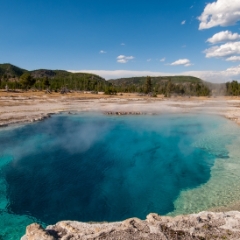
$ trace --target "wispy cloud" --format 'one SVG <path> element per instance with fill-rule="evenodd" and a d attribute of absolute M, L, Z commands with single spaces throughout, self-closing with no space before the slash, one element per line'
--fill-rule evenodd
<path fill-rule="evenodd" d="M 170 64 L 172 66 L 177 66 L 181 65 L 187 67 L 193 65 L 190 61 L 189 59 L 180 59 Z"/>
<path fill-rule="evenodd" d="M 153 59 L 149 58 L 151 59 L 147 59 L 147 62 L 149 62 Z"/>
<path fill-rule="evenodd" d="M 99 50 L 101 51 L 98 53 L 103 54 L 105 54 L 107 52 L 103 50 Z"/>
<path fill-rule="evenodd" d="M 166 58 L 165 57 L 161 59 L 160 58 L 160 62 L 165 62 Z"/>
<path fill-rule="evenodd" d="M 210 3 L 207 4 L 203 12 L 199 18 L 198 18 L 200 22 L 199 29 L 199 30 L 212 28 L 213 27 L 220 26 L 224 26 L 222 27 L 233 25 L 240 20 L 240 1 L 238 0 L 217 0 L 216 2 Z"/>
<path fill-rule="evenodd" d="M 184 25 L 186 22 L 186 20 L 183 20 L 181 23 L 181 25 Z"/>
<path fill-rule="evenodd" d="M 119 45 L 124 46 L 125 46 L 125 43 L 122 43 Z"/>
<path fill-rule="evenodd" d="M 130 60 L 134 59 L 134 57 L 132 56 L 119 55 L 117 58 L 117 62 L 120 63 L 126 63 Z"/>
<path fill-rule="evenodd" d="M 227 57 L 226 61 L 230 61 L 235 62 L 240 61 L 240 56 L 232 56 L 228 58 Z"/>

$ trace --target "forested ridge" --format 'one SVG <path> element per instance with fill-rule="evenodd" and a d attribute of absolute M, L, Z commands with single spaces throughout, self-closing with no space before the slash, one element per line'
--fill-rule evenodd
<path fill-rule="evenodd" d="M 16 89 L 27 90 L 31 89 L 40 91 L 45 90 L 57 92 L 63 92 L 63 89 L 70 91 L 78 91 L 105 92 L 105 94 L 114 94 L 123 92 L 132 93 L 147 94 L 151 96 L 157 96 L 158 94 L 162 94 L 166 97 L 177 95 L 184 96 L 202 96 L 221 95 L 240 96 L 240 84 L 236 81 L 226 82 L 228 83 L 217 84 L 206 82 L 199 78 L 190 76 L 166 76 L 152 77 L 148 76 L 113 79 L 107 81 L 103 78 L 95 74 L 87 73 L 73 73 L 63 70 L 57 70 L 41 69 L 29 71 L 7 63 L 5 64 L 0 64 L 0 88 L 9 90 L 10 91 L 15 91 Z"/>
<path fill-rule="evenodd" d="M 53 70 L 41 69 L 30 71 L 23 69 L 17 67 L 10 64 L 0 64 L 0 86 L 3 90 L 7 85 L 9 89 L 22 89 L 26 90 L 32 88 L 32 89 L 41 90 L 47 89 L 57 92 L 64 88 L 71 90 L 100 91 L 105 91 L 106 87 L 111 84 L 101 77 L 97 75 L 88 73 L 72 73 L 67 71 L 61 70 Z"/>
<path fill-rule="evenodd" d="M 209 87 L 200 79 L 195 77 L 189 76 L 161 76 L 157 77 L 151 77 L 150 83 L 147 83 L 146 77 L 141 77 L 123 78 L 115 80 L 109 80 L 113 85 L 113 86 L 117 88 L 122 92 L 134 92 L 147 93 L 151 92 L 156 95 L 157 94 L 162 94 L 168 97 L 172 95 L 205 96 L 210 95 L 211 91 Z M 150 87 L 146 86 L 150 84 Z"/>

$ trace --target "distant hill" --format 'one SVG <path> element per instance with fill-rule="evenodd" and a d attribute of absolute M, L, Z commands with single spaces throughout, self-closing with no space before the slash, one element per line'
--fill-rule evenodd
<path fill-rule="evenodd" d="M 211 90 L 209 86 L 205 82 L 199 78 L 190 76 L 160 76 L 158 77 L 151 77 L 151 84 L 152 94 L 156 95 L 157 94 L 163 94 L 166 96 L 176 95 L 199 96 L 207 96 L 211 94 Z M 139 92 L 146 93 L 146 82 L 147 76 L 143 77 L 134 77 L 128 78 L 112 79 L 108 81 L 120 91 L 125 92 Z"/>
<path fill-rule="evenodd" d="M 20 77 L 23 73 L 27 71 L 27 70 L 20 68 L 16 66 L 12 65 L 8 63 L 4 63 L 6 64 L 0 64 L 0 77 L 9 77 L 7 78 L 14 77 Z"/>
<path fill-rule="evenodd" d="M 53 91 L 59 91 L 64 88 L 71 89 L 69 90 L 103 91 L 108 94 L 113 94 L 117 92 L 132 92 L 145 93 L 146 83 L 147 76 L 113 79 L 107 81 L 103 78 L 95 74 L 87 73 L 73 73 L 63 70 L 38 69 L 31 71 L 26 70 L 8 63 L 0 64 L 0 88 L 4 89 L 7 84 L 10 89 L 19 89 L 23 87 L 20 83 L 20 77 L 25 73 L 29 73 L 35 80 L 35 84 L 31 87 L 40 90 L 48 88 Z M 166 96 L 177 95 L 198 96 L 219 95 L 240 95 L 240 86 L 235 82 L 227 84 L 217 84 L 206 82 L 199 78 L 190 76 L 159 76 L 157 77 L 151 77 L 152 91 L 156 94 L 163 94 Z"/>
<path fill-rule="evenodd" d="M 165 83 L 169 81 L 170 81 L 173 83 L 203 83 L 203 80 L 200 79 L 195 77 L 189 76 L 161 76 L 157 77 L 151 77 L 152 82 L 153 86 L 157 84 Z M 132 77 L 128 78 L 112 79 L 107 81 L 111 82 L 114 86 L 119 86 L 126 85 L 124 86 L 131 85 L 140 85 L 138 86 L 145 84 L 146 78 L 146 76 L 141 76 L 143 77 Z"/>
<path fill-rule="evenodd" d="M 108 82 L 103 78 L 97 75 L 89 73 L 72 73 L 67 71 L 61 70 L 52 70 L 40 69 L 38 70 L 30 71 L 31 75 L 36 79 L 39 84 L 43 81 L 41 80 L 48 78 L 48 79 L 50 83 L 51 89 L 56 90 L 66 86 L 68 88 L 74 90 L 98 91 L 104 91 L 106 85 L 112 84 Z"/>
<path fill-rule="evenodd" d="M 108 82 L 103 78 L 95 74 L 87 73 L 72 73 L 67 71 L 61 70 L 55 70 L 41 69 L 30 71 L 18 67 L 7 63 L 5 64 L 0 64 L 0 87 L 3 88 L 8 85 L 10 89 L 21 88 L 19 82 L 21 75 L 25 73 L 29 73 L 36 81 L 34 88 L 41 89 L 45 88 L 44 83 L 46 79 L 49 81 L 51 91 L 52 90 L 58 90 L 64 87 L 74 90 L 99 91 L 104 91 L 107 86 L 112 84 Z"/>

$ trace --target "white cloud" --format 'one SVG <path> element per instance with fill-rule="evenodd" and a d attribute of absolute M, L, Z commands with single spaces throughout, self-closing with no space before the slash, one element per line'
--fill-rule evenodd
<path fill-rule="evenodd" d="M 214 35 L 206 41 L 213 44 L 214 44 L 222 42 L 235 41 L 239 40 L 240 39 L 240 35 L 237 33 L 233 33 L 230 31 L 222 31 Z"/>
<path fill-rule="evenodd" d="M 186 22 L 186 20 L 183 20 L 181 23 L 181 25 L 184 25 Z"/>
<path fill-rule="evenodd" d="M 120 70 L 78 70 L 80 71 L 68 70 L 71 72 L 78 72 L 93 73 L 101 76 L 105 78 L 106 79 L 113 79 L 126 77 L 143 76 L 175 76 L 179 75 L 186 76 L 194 76 L 210 82 L 217 83 L 230 81 L 234 79 L 239 79 L 240 81 L 240 65 L 238 66 L 232 67 L 222 71 L 188 71 L 176 73 L 157 72 L 147 71 L 142 71 Z"/>
<path fill-rule="evenodd" d="M 147 62 L 150 62 L 151 60 L 152 59 L 147 59 Z"/>
<path fill-rule="evenodd" d="M 165 57 L 161 59 L 160 58 L 160 62 L 165 62 L 166 58 Z"/>
<path fill-rule="evenodd" d="M 230 61 L 235 62 L 240 61 L 240 56 L 232 56 L 228 58 L 227 57 L 226 61 Z"/>
<path fill-rule="evenodd" d="M 226 74 L 229 74 L 233 76 L 239 76 L 240 74 L 240 65 L 237 66 L 229 68 L 226 70 Z"/>
<path fill-rule="evenodd" d="M 122 43 L 119 45 L 124 46 L 125 46 L 125 43 Z"/>
<path fill-rule="evenodd" d="M 126 63 L 130 60 L 134 59 L 134 57 L 132 56 L 119 55 L 117 58 L 117 62 L 120 63 Z"/>
<path fill-rule="evenodd" d="M 180 59 L 170 64 L 171 66 L 175 66 L 182 65 L 186 67 L 191 66 L 192 65 L 189 59 Z"/>
<path fill-rule="evenodd" d="M 125 55 L 120 55 L 116 58 L 119 59 L 125 58 Z"/>
<path fill-rule="evenodd" d="M 102 50 L 98 53 L 102 54 L 106 53 L 106 51 Z"/>
<path fill-rule="evenodd" d="M 212 3 L 208 3 L 200 17 L 198 18 L 200 22 L 199 28 L 200 30 L 205 29 L 211 28 L 217 26 L 227 26 L 232 25 L 239 21 L 240 19 L 240 1 L 238 0 L 218 0 Z"/>
<path fill-rule="evenodd" d="M 206 57 L 208 58 L 217 57 L 217 58 L 221 57 L 225 57 L 233 55 L 237 55 L 240 54 L 240 42 L 230 42 L 219 46 L 215 46 L 205 50 L 204 53 L 206 53 Z"/>
<path fill-rule="evenodd" d="M 120 59 L 116 61 L 119 63 L 127 63 L 127 60 L 123 59 Z"/>

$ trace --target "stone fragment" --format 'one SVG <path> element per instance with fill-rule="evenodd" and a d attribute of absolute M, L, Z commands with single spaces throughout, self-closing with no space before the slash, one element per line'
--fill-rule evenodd
<path fill-rule="evenodd" d="M 52 236 L 45 230 L 44 230 L 42 226 L 36 223 L 34 223 L 32 224 L 28 226 L 27 225 L 26 232 L 26 239 L 29 240 L 56 240 L 56 238 Z"/>

